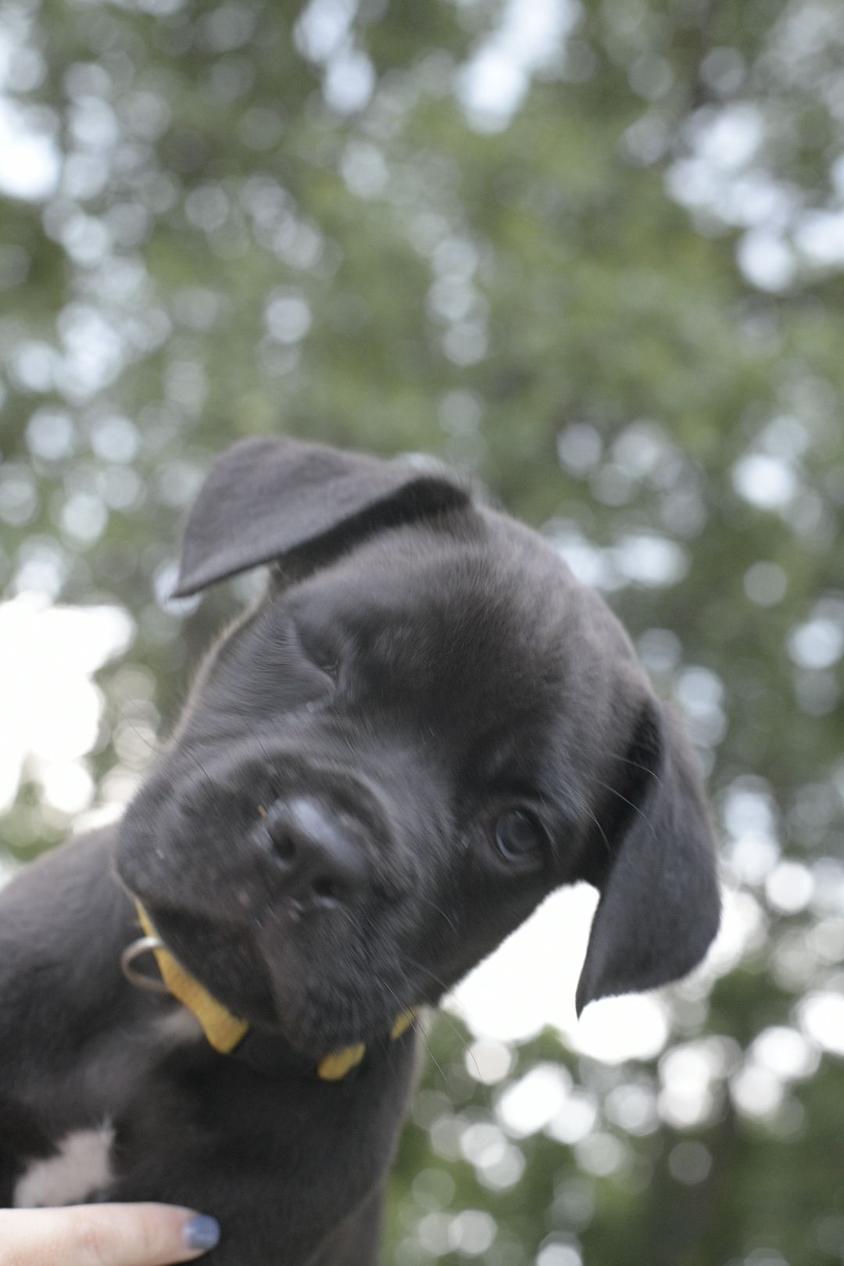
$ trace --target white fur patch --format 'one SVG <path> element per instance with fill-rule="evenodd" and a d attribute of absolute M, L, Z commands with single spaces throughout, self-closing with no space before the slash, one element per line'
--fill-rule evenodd
<path fill-rule="evenodd" d="M 66 1205 L 86 1200 L 105 1188 L 113 1179 L 111 1164 L 111 1151 L 114 1140 L 114 1128 L 107 1122 L 97 1129 L 75 1131 L 65 1136 L 58 1144 L 57 1154 L 45 1159 L 34 1160 L 16 1183 L 12 1203 L 13 1207 L 26 1208 Z"/>
<path fill-rule="evenodd" d="M 185 1008 L 181 1007 L 158 1019 L 157 1024 L 158 1032 L 166 1040 L 177 1044 L 195 1041 L 203 1037 L 201 1026 L 192 1013 Z"/>

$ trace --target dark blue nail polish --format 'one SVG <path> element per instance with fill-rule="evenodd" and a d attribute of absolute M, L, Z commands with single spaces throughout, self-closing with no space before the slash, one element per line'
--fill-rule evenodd
<path fill-rule="evenodd" d="M 184 1232 L 185 1245 L 192 1250 L 208 1250 L 215 1247 L 218 1243 L 220 1238 L 220 1228 L 218 1222 L 212 1217 L 204 1215 L 198 1215 L 185 1225 Z"/>

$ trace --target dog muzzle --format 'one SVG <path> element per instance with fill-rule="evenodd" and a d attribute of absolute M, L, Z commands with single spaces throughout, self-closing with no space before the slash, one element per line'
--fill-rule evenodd
<path fill-rule="evenodd" d="M 251 1032 L 247 1021 L 235 1016 L 183 967 L 163 942 L 142 904 L 135 900 L 138 917 L 144 936 L 128 946 L 121 955 L 121 969 L 132 985 L 171 995 L 193 1014 L 211 1047 L 220 1054 L 233 1054 Z M 358 1043 L 324 1055 L 317 1065 L 316 1074 L 323 1081 L 339 1081 L 364 1060 L 367 1045 Z M 409 1010 L 398 1015 L 390 1031 L 390 1040 L 399 1039 L 415 1021 L 415 1011 Z M 153 953 L 160 975 L 159 981 L 138 971 L 134 962 L 148 953 Z"/>

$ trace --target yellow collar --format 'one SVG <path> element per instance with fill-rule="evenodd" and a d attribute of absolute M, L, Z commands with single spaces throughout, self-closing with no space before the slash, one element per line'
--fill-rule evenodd
<path fill-rule="evenodd" d="M 140 949 L 153 951 L 166 990 L 194 1015 L 212 1048 L 222 1054 L 230 1054 L 243 1040 L 251 1028 L 248 1022 L 233 1015 L 216 999 L 181 965 L 163 943 L 144 907 L 136 900 L 137 913 L 147 941 L 137 943 Z M 358 1043 L 327 1055 L 318 1063 L 317 1074 L 320 1079 L 328 1081 L 341 1080 L 364 1059 L 366 1044 Z M 415 1019 L 415 1012 L 408 1010 L 397 1016 L 390 1033 L 391 1040 L 396 1040 L 408 1029 Z M 124 954 L 124 968 L 132 961 Z"/>

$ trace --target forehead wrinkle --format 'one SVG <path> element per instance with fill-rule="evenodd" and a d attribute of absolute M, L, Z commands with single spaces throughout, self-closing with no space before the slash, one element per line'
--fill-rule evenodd
<path fill-rule="evenodd" d="M 518 541 L 490 530 L 467 541 L 439 535 L 374 542 L 356 552 L 354 566 L 340 564 L 302 584 L 291 597 L 308 621 L 316 620 L 338 647 L 345 641 L 380 678 L 382 693 L 392 678 L 406 692 L 429 697 L 432 705 L 447 694 L 452 720 L 481 727 L 494 724 L 498 714 L 510 715 L 517 706 L 545 712 L 549 700 L 558 699 L 566 667 L 566 626 L 573 618 L 572 590 L 559 559 L 549 549 L 540 554 L 523 552 Z"/>

